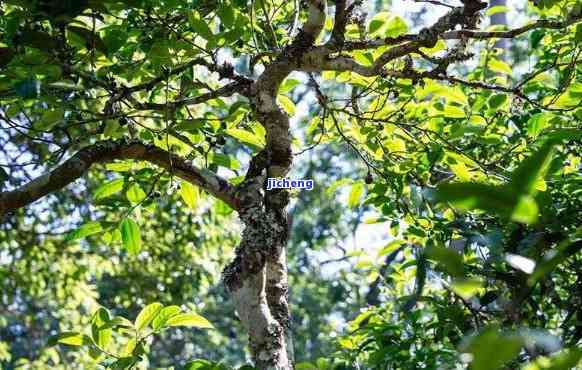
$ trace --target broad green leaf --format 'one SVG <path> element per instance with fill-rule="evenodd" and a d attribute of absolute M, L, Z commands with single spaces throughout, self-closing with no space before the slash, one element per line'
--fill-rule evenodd
<path fill-rule="evenodd" d="M 438 246 L 434 245 L 426 248 L 426 256 L 430 259 L 439 262 L 439 264 L 443 266 L 450 275 L 457 277 L 463 275 L 463 261 L 461 255 L 452 249 L 442 246 Z"/>
<path fill-rule="evenodd" d="M 451 289 L 457 294 L 464 299 L 469 299 L 475 295 L 476 295 L 478 291 L 482 288 L 483 282 L 477 279 L 459 279 L 454 281 L 451 285 Z"/>
<path fill-rule="evenodd" d="M 505 187 L 488 185 L 479 183 L 450 183 L 440 185 L 437 190 L 437 196 L 438 200 L 452 203 L 457 208 L 464 210 L 478 209 L 506 214 L 511 211 L 516 200 L 512 192 Z"/>
<path fill-rule="evenodd" d="M 391 16 L 386 24 L 384 31 L 384 37 L 396 37 L 404 34 L 408 31 L 408 27 L 405 21 L 401 17 L 397 16 Z"/>
<path fill-rule="evenodd" d="M 456 106 L 450 105 L 448 105 L 444 107 L 444 116 L 450 118 L 466 118 L 466 114 L 464 110 Z"/>
<path fill-rule="evenodd" d="M 196 209 L 198 203 L 199 195 L 199 191 L 197 187 L 186 181 L 181 181 L 179 193 L 181 197 L 188 207 L 192 209 Z"/>
<path fill-rule="evenodd" d="M 403 19 L 389 12 L 379 12 L 372 18 L 370 22 L 368 27 L 368 31 L 371 37 L 381 36 L 384 37 L 396 37 L 400 35 L 405 34 L 408 30 L 407 26 Z"/>
<path fill-rule="evenodd" d="M 214 328 L 210 322 L 203 317 L 199 315 L 192 313 L 181 313 L 183 314 L 178 314 L 170 318 L 166 321 L 165 326 L 170 327 L 181 326 L 203 328 Z"/>
<path fill-rule="evenodd" d="M 528 224 L 533 224 L 537 222 L 539 210 L 537 205 L 534 199 L 529 195 L 522 195 L 519 199 L 512 212 L 511 217 L 512 220 L 518 222 Z"/>
<path fill-rule="evenodd" d="M 285 95 L 278 94 L 277 101 L 290 116 L 293 116 L 295 113 L 295 105 L 293 101 L 288 97 Z"/>
<path fill-rule="evenodd" d="M 92 221 L 93 222 L 88 222 L 82 225 L 76 229 L 68 233 L 65 238 L 65 242 L 73 241 L 84 238 L 88 236 L 102 232 L 103 230 L 102 226 L 100 222 Z"/>
<path fill-rule="evenodd" d="M 265 139 L 251 132 L 242 129 L 230 128 L 225 131 L 228 135 L 244 143 L 250 144 L 258 148 L 258 149 L 262 149 L 265 145 Z"/>
<path fill-rule="evenodd" d="M 34 124 L 35 129 L 43 131 L 47 131 L 51 130 L 54 126 L 63 120 L 64 111 L 60 109 L 54 110 L 48 110 L 43 113 L 42 118 L 38 122 Z"/>
<path fill-rule="evenodd" d="M 124 185 L 124 178 L 119 178 L 121 179 L 116 179 L 106 183 L 97 188 L 94 192 L 94 200 L 99 200 L 110 196 L 121 191 Z"/>
<path fill-rule="evenodd" d="M 543 130 L 549 126 L 550 120 L 555 116 L 551 113 L 543 112 L 545 113 L 538 113 L 531 116 L 527 123 L 527 132 L 530 137 L 536 138 Z"/>
<path fill-rule="evenodd" d="M 133 163 L 129 161 L 116 161 L 118 162 L 109 163 L 104 166 L 107 170 L 119 172 L 126 172 L 131 170 L 133 166 Z"/>
<path fill-rule="evenodd" d="M 538 178 L 543 178 L 547 170 L 552 158 L 554 150 L 555 142 L 548 140 L 543 144 L 541 148 L 532 155 L 523 161 L 516 170 L 512 173 L 511 180 L 509 185 L 516 194 L 535 194 L 536 190 L 535 188 Z"/>
<path fill-rule="evenodd" d="M 496 110 L 501 108 L 508 100 L 507 95 L 505 94 L 494 94 L 489 100 L 489 105 L 491 109 L 495 109 Z"/>
<path fill-rule="evenodd" d="M 137 256 L 140 252 L 142 243 L 140 231 L 138 226 L 134 220 L 128 217 L 123 220 L 120 225 L 120 230 L 123 243 L 124 247 L 127 251 L 129 255 L 133 256 Z"/>
<path fill-rule="evenodd" d="M 217 214 L 224 216 L 226 216 L 230 214 L 234 211 L 230 206 L 223 201 L 219 199 L 216 199 L 214 205 L 214 209 Z"/>
<path fill-rule="evenodd" d="M 111 328 L 107 326 L 110 320 L 109 312 L 104 308 L 99 308 L 94 314 L 92 320 L 91 328 L 92 338 L 95 344 L 100 348 L 105 349 L 110 341 L 112 336 L 112 332 Z"/>
<path fill-rule="evenodd" d="M 160 329 L 164 327 L 169 319 L 179 314 L 181 310 L 179 306 L 169 306 L 161 309 L 159 313 L 152 322 L 152 329 L 155 331 Z"/>
<path fill-rule="evenodd" d="M 49 345 L 62 344 L 73 346 L 80 346 L 92 343 L 91 342 L 91 339 L 85 335 L 77 332 L 65 332 L 49 339 Z"/>
<path fill-rule="evenodd" d="M 137 341 L 135 337 L 134 338 L 130 338 L 125 345 L 123 349 L 120 354 L 123 357 L 128 357 L 132 355 L 137 345 Z"/>
<path fill-rule="evenodd" d="M 185 365 L 184 370 L 214 370 L 215 368 L 214 364 L 206 360 L 199 359 L 194 361 L 190 362 Z"/>
<path fill-rule="evenodd" d="M 350 208 L 354 208 L 358 206 L 360 203 L 361 198 L 364 192 L 364 184 L 359 182 L 358 182 L 354 184 L 353 184 L 350 191 L 348 198 L 348 205 Z"/>
<path fill-rule="evenodd" d="M 389 243 L 379 251 L 377 256 L 380 257 L 387 255 L 393 252 L 399 248 L 404 242 L 404 241 L 396 239 L 397 240 L 394 240 Z"/>
<path fill-rule="evenodd" d="M 503 365 L 517 356 L 523 344 L 523 340 L 519 337 L 514 335 L 502 335 L 496 327 L 490 327 L 481 332 L 478 336 L 474 337 L 466 346 L 465 352 L 472 353 L 471 370 L 497 370 L 503 368 Z"/>
<path fill-rule="evenodd" d="M 530 363 L 524 370 L 568 370 L 579 369 L 582 364 L 582 350 L 578 348 L 568 348 L 557 354 L 553 354 L 549 357 L 542 356 L 537 359 L 534 363 Z"/>
<path fill-rule="evenodd" d="M 240 164 L 238 160 L 237 160 L 232 156 L 226 154 L 213 152 L 209 156 L 209 162 L 227 168 L 234 170 L 238 170 L 240 168 Z"/>
<path fill-rule="evenodd" d="M 125 318 L 120 316 L 116 316 L 109 320 L 102 328 L 116 328 L 120 327 L 125 328 L 131 328 L 133 327 L 133 323 L 129 320 Z"/>
<path fill-rule="evenodd" d="M 133 204 L 137 204 L 144 200 L 146 198 L 146 194 L 137 183 L 133 183 L 128 189 L 126 193 L 126 196 L 129 201 Z"/>
<path fill-rule="evenodd" d="M 300 84 L 300 81 L 296 80 L 297 79 L 288 78 L 283 82 L 279 88 L 279 94 L 285 94 L 289 92 L 295 88 L 296 86 Z"/>
<path fill-rule="evenodd" d="M 488 67 L 491 71 L 504 74 L 510 75 L 512 74 L 512 70 L 510 66 L 506 63 L 498 59 L 492 59 L 488 61 Z"/>
<path fill-rule="evenodd" d="M 191 26 L 193 30 L 205 39 L 208 40 L 212 39 L 213 34 L 210 28 L 204 19 L 200 15 L 196 10 L 192 10 L 188 15 L 188 19 Z"/>
<path fill-rule="evenodd" d="M 141 331 L 147 327 L 156 317 L 159 314 L 163 307 L 162 303 L 156 302 L 150 304 L 143 308 L 136 318 L 134 325 L 137 331 Z"/>

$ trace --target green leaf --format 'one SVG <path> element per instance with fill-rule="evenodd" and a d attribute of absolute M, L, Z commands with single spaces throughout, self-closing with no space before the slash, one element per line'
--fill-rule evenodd
<path fill-rule="evenodd" d="M 102 232 L 103 230 L 101 223 L 96 221 L 92 221 L 84 224 L 72 231 L 67 234 L 64 240 L 66 242 L 68 242 L 84 238 L 88 236 Z"/>
<path fill-rule="evenodd" d="M 72 32 L 85 41 L 85 47 L 90 50 L 94 49 L 99 51 L 107 55 L 108 49 L 98 33 L 94 32 L 91 30 L 79 27 L 72 26 L 68 25 L 67 30 L 70 32 Z"/>
<path fill-rule="evenodd" d="M 49 345 L 63 344 L 73 346 L 80 346 L 92 343 L 91 342 L 91 339 L 85 335 L 77 332 L 65 332 L 49 339 Z"/>
<path fill-rule="evenodd" d="M 458 295 L 464 299 L 469 299 L 475 295 L 476 295 L 479 290 L 482 286 L 482 281 L 475 279 L 459 279 L 454 281 L 451 285 L 451 289 Z"/>
<path fill-rule="evenodd" d="M 188 363 L 185 365 L 184 370 L 214 370 L 215 368 L 214 364 L 206 360 L 199 359 Z"/>
<path fill-rule="evenodd" d="M 290 98 L 285 95 L 278 95 L 277 100 L 277 101 L 290 116 L 294 115 L 296 109 L 294 103 Z"/>
<path fill-rule="evenodd" d="M 43 131 L 49 131 L 57 124 L 63 120 L 64 113 L 62 109 L 57 109 L 55 110 L 48 110 L 43 113 L 42 118 L 38 122 L 34 124 L 35 129 Z"/>
<path fill-rule="evenodd" d="M 192 29 L 202 37 L 207 40 L 213 39 L 213 34 L 210 28 L 204 19 L 200 15 L 196 10 L 192 10 L 188 15 L 188 19 Z"/>
<path fill-rule="evenodd" d="M 133 183 L 128 189 L 126 193 L 126 196 L 129 201 L 133 204 L 137 204 L 141 202 L 146 198 L 146 194 L 137 183 Z"/>
<path fill-rule="evenodd" d="M 120 327 L 125 328 L 131 328 L 133 327 L 133 323 L 129 320 L 125 318 L 120 316 L 116 316 L 109 320 L 102 328 L 116 328 Z"/>
<path fill-rule="evenodd" d="M 109 312 L 104 308 L 99 308 L 94 314 L 92 319 L 91 330 L 92 334 L 92 338 L 95 344 L 100 348 L 105 349 L 107 345 L 110 341 L 112 336 L 112 332 L 111 328 L 106 326 L 110 320 Z"/>
<path fill-rule="evenodd" d="M 523 344 L 523 340 L 519 336 L 501 335 L 496 327 L 491 327 L 486 329 L 477 336 L 472 339 L 468 344 L 465 351 L 471 353 L 473 357 L 471 364 L 471 370 L 497 370 L 503 368 L 503 365 L 517 356 Z"/>
<path fill-rule="evenodd" d="M 122 178 L 120 179 L 116 179 L 106 183 L 97 188 L 94 192 L 94 200 L 99 200 L 110 196 L 121 191 L 124 185 L 124 179 Z"/>
<path fill-rule="evenodd" d="M 153 321 L 163 308 L 162 304 L 158 302 L 150 304 L 143 308 L 136 318 L 134 325 L 137 331 L 141 331 L 149 325 Z"/>
<path fill-rule="evenodd" d="M 464 210 L 469 210 L 478 209 L 495 212 L 506 215 L 512 210 L 516 200 L 512 192 L 506 188 L 501 186 L 495 186 L 478 183 L 465 182 L 467 183 L 450 183 L 440 185 L 437 189 L 437 200 L 451 203 L 457 208 Z"/>
<path fill-rule="evenodd" d="M 227 168 L 234 170 L 236 170 L 240 168 L 240 163 L 232 156 L 225 154 L 212 152 L 214 153 L 210 153 L 209 158 L 210 163 L 211 163 Z"/>
<path fill-rule="evenodd" d="M 133 219 L 129 218 L 125 218 L 121 223 L 120 228 L 121 235 L 124 247 L 131 256 L 137 256 L 141 250 L 141 246 L 142 242 L 139 227 Z"/>
<path fill-rule="evenodd" d="M 531 116 L 527 123 L 527 132 L 530 137 L 536 138 L 543 130 L 549 126 L 550 120 L 555 116 L 551 113 L 543 112 L 545 113 L 538 113 Z"/>
<path fill-rule="evenodd" d="M 183 314 L 178 314 L 170 318 L 166 321 L 165 326 L 170 327 L 181 326 L 203 328 L 214 328 L 210 322 L 203 317 L 199 315 L 192 313 L 181 313 Z"/>
<path fill-rule="evenodd" d="M 527 224 L 533 224 L 537 222 L 539 210 L 537 204 L 533 198 L 529 195 L 522 195 L 519 199 L 511 215 L 511 219 L 514 221 Z"/>
<path fill-rule="evenodd" d="M 234 211 L 228 204 L 223 201 L 219 199 L 216 199 L 214 205 L 214 209 L 217 214 L 224 216 L 226 216 L 230 214 Z"/>
<path fill-rule="evenodd" d="M 556 370 L 566 370 L 579 369 L 582 361 L 582 350 L 577 348 L 570 348 L 553 355 L 548 358 L 539 359 L 544 361 L 543 367 L 532 367 L 531 369 Z M 530 369 L 528 366 L 527 369 Z"/>
<path fill-rule="evenodd" d="M 348 197 L 348 205 L 350 208 L 354 208 L 360 204 L 360 201 L 362 196 L 364 192 L 364 184 L 359 182 L 352 185 L 351 190 Z"/>
<path fill-rule="evenodd" d="M 489 105 L 491 109 L 498 109 L 504 105 L 507 101 L 507 95 L 503 94 L 494 94 L 489 100 Z"/>
<path fill-rule="evenodd" d="M 133 166 L 133 163 L 129 161 L 119 161 L 117 162 L 109 163 L 104 166 L 107 170 L 119 172 L 126 172 L 131 170 Z"/>
<path fill-rule="evenodd" d="M 368 27 L 368 31 L 371 37 L 381 36 L 386 37 L 396 37 L 406 33 L 408 29 L 407 25 L 401 17 L 393 15 L 389 12 L 379 12 L 372 18 L 370 22 Z"/>
<path fill-rule="evenodd" d="M 289 92 L 295 88 L 296 86 L 300 84 L 300 81 L 296 80 L 297 79 L 288 78 L 280 85 L 279 90 L 279 94 L 285 94 Z"/>
<path fill-rule="evenodd" d="M 167 321 L 171 318 L 179 314 L 181 310 L 179 306 L 169 306 L 161 309 L 159 313 L 152 322 L 152 327 L 154 331 L 156 331 L 164 327 L 165 327 Z"/>
<path fill-rule="evenodd" d="M 260 150 L 265 146 L 265 139 L 260 137 L 253 133 L 242 129 L 230 128 L 225 131 L 228 135 L 244 143 L 250 144 L 254 146 Z"/>
<path fill-rule="evenodd" d="M 523 161 L 519 166 L 512 174 L 509 186 L 515 193 L 520 195 L 531 194 L 535 194 L 536 191 L 535 186 L 539 178 L 544 176 L 549 166 L 553 155 L 555 143 L 554 141 L 548 140 L 543 144 L 541 148 L 532 155 Z"/>
<path fill-rule="evenodd" d="M 463 267 L 463 260 L 460 254 L 453 250 L 453 249 L 442 246 L 433 245 L 426 248 L 426 254 L 428 258 L 436 261 L 445 268 L 448 273 L 453 276 L 457 277 L 463 275 L 464 268 Z"/>
<path fill-rule="evenodd" d="M 181 197 L 188 207 L 192 209 L 196 209 L 199 197 L 199 192 L 197 187 L 186 181 L 181 181 L 179 193 Z"/>
<path fill-rule="evenodd" d="M 464 110 L 456 106 L 450 105 L 448 105 L 444 107 L 444 116 L 450 118 L 466 118 L 466 114 Z"/>
<path fill-rule="evenodd" d="M 512 70 L 510 66 L 506 63 L 500 60 L 496 59 L 492 59 L 488 61 L 488 67 L 491 71 L 503 74 L 511 75 L 512 74 Z"/>
<path fill-rule="evenodd" d="M 387 37 L 396 37 L 405 34 L 408 30 L 408 26 L 402 18 L 398 16 L 393 16 L 389 18 L 384 31 L 384 35 Z"/>

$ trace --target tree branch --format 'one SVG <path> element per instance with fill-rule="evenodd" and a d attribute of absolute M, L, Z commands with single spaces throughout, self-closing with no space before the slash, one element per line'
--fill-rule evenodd
<path fill-rule="evenodd" d="M 234 209 L 238 209 L 238 203 L 235 193 L 235 189 L 227 181 L 211 172 L 196 167 L 184 159 L 153 145 L 142 143 L 138 141 L 102 141 L 82 149 L 51 172 L 35 179 L 23 186 L 15 190 L 0 193 L 0 216 L 28 205 L 45 196 L 61 189 L 83 176 L 94 164 L 110 162 L 119 159 L 132 159 L 146 161 L 166 169 L 181 178 L 201 188 L 217 198 L 222 200 Z"/>

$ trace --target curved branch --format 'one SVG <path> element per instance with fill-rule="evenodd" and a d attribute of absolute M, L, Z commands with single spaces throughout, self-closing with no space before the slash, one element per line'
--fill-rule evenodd
<path fill-rule="evenodd" d="M 201 188 L 217 198 L 222 200 L 234 209 L 238 208 L 238 204 L 234 189 L 227 181 L 211 172 L 196 167 L 184 159 L 153 145 L 146 144 L 136 141 L 117 140 L 119 141 L 102 141 L 82 149 L 51 172 L 35 179 L 20 188 L 10 191 L 0 193 L 0 216 L 28 205 L 45 196 L 61 189 L 83 176 L 94 164 L 110 162 L 117 159 L 132 159 L 146 161 L 166 169 L 181 178 Z"/>

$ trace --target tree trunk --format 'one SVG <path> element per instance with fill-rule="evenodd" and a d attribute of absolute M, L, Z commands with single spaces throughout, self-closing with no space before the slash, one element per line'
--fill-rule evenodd
<path fill-rule="evenodd" d="M 260 370 L 266 369 L 289 370 L 293 368 L 293 355 L 288 302 L 288 291 L 286 249 L 288 238 L 288 224 L 286 211 L 289 195 L 287 189 L 264 190 L 265 178 L 278 178 L 285 177 L 290 169 L 292 161 L 291 140 L 289 118 L 276 103 L 277 92 L 281 83 L 291 70 L 289 62 L 279 64 L 275 63 L 262 75 L 254 86 L 252 105 L 257 119 L 266 128 L 266 148 L 253 158 L 245 179 L 239 188 L 239 216 L 244 228 L 241 242 L 236 251 L 236 258 L 223 272 L 225 283 L 232 296 L 238 315 L 249 335 L 251 354 L 256 368 Z"/>
<path fill-rule="evenodd" d="M 252 358 L 257 369 L 270 369 L 285 370 L 292 369 L 292 353 L 289 332 L 289 312 L 287 300 L 287 274 L 285 256 L 285 249 L 287 241 L 287 226 L 285 220 L 272 210 L 265 208 L 264 202 L 260 201 L 247 206 L 239 212 L 241 220 L 245 226 L 241 242 L 236 251 L 236 259 L 224 270 L 224 280 L 232 296 L 239 318 L 248 333 Z"/>

